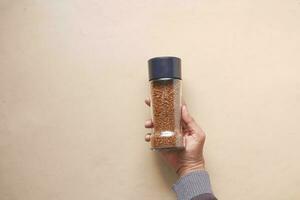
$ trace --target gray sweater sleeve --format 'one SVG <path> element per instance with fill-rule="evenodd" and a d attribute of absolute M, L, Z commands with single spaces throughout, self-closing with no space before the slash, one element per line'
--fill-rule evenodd
<path fill-rule="evenodd" d="M 210 182 L 209 176 L 207 172 L 203 170 L 199 170 L 199 171 L 192 172 L 180 178 L 173 186 L 173 190 L 176 192 L 178 200 L 217 200 L 215 196 L 213 195 Z"/>

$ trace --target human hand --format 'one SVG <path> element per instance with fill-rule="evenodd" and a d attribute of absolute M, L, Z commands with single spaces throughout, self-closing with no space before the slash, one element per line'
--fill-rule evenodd
<path fill-rule="evenodd" d="M 175 169 L 176 173 L 181 177 L 191 172 L 199 170 L 205 170 L 205 164 L 203 154 L 203 149 L 205 141 L 205 134 L 204 132 L 191 116 L 188 111 L 187 106 L 184 104 L 182 107 L 182 133 L 186 142 L 185 150 L 179 151 L 159 151 L 160 154 L 163 158 L 171 167 Z M 153 128 L 154 125 L 151 119 L 145 122 L 145 128 Z M 145 138 L 146 141 L 149 142 L 151 137 L 148 133 Z M 146 98 L 145 103 L 150 107 L 150 100 Z"/>

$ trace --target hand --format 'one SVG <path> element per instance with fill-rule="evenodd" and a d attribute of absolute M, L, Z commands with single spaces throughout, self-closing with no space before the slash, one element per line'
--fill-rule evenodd
<path fill-rule="evenodd" d="M 185 150 L 179 151 L 161 151 L 159 152 L 165 161 L 172 166 L 180 177 L 185 175 L 191 172 L 199 170 L 205 170 L 205 164 L 203 154 L 203 150 L 205 139 L 205 134 L 198 124 L 194 120 L 189 113 L 186 105 L 184 104 L 182 107 L 182 128 L 184 139 L 185 137 L 186 145 Z M 145 128 L 153 128 L 154 125 L 151 119 L 145 122 Z M 149 143 L 151 137 L 150 135 L 146 135 L 145 140 Z M 150 100 L 146 98 L 145 103 L 150 107 Z"/>

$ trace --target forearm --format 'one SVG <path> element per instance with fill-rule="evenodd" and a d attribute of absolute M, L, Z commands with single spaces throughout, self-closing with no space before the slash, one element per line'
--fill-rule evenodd
<path fill-rule="evenodd" d="M 213 195 L 210 182 L 209 176 L 207 172 L 203 170 L 199 170 L 190 173 L 180 178 L 173 186 L 173 190 L 176 192 L 178 200 L 217 200 L 215 196 Z"/>

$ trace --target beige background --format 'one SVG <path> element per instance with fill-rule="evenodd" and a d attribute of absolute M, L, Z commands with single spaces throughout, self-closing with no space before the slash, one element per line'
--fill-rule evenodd
<path fill-rule="evenodd" d="M 300 200 L 300 123 L 300 0 L 235 0 L 221 1 L 217 0 L 185 1 L 138 1 L 58 0 L 44 1 L 24 0 L 18 1 L 0 0 L 0 200 L 22 200 L 143 199 L 147 200 L 158 199 L 170 200 L 176 198 L 170 188 L 176 179 L 175 174 L 161 162 L 143 141 L 144 135 L 147 131 L 143 128 L 144 120 L 149 117 L 149 111 L 142 102 L 148 93 L 147 70 L 146 60 L 152 56 L 175 55 L 183 58 L 184 96 L 194 116 L 208 134 L 205 152 L 207 164 L 215 194 L 222 200 L 251 200 L 255 199 Z"/>

